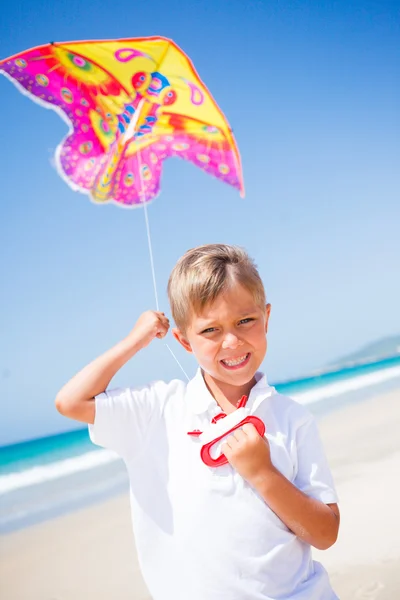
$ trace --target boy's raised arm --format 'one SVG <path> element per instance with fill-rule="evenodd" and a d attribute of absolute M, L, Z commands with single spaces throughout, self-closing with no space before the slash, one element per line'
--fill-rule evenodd
<path fill-rule="evenodd" d="M 161 338 L 165 336 L 169 328 L 169 321 L 163 312 L 147 311 L 141 315 L 130 334 L 117 344 L 85 367 L 72 378 L 58 393 L 55 400 L 56 408 L 62 415 L 75 420 L 93 424 L 95 419 L 95 396 L 105 391 L 111 380 L 120 369 L 140 350 L 146 346 L 156 337 Z"/>

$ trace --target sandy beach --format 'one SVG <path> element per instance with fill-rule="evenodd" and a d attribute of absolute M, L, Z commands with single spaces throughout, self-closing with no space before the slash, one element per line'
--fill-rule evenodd
<path fill-rule="evenodd" d="M 400 597 L 400 522 L 398 493 L 400 489 L 398 478 L 400 471 L 400 390 L 343 408 L 321 419 L 320 430 L 335 478 L 340 500 L 342 517 L 340 537 L 336 545 L 326 552 L 315 552 L 315 558 L 321 561 L 329 571 L 334 588 L 341 600 L 395 600 Z M 122 496 L 95 506 L 2 537 L 0 549 L 0 597 L 6 600 L 81 600 L 89 598 L 99 600 L 150 600 L 138 568 L 130 522 L 128 499 Z"/>

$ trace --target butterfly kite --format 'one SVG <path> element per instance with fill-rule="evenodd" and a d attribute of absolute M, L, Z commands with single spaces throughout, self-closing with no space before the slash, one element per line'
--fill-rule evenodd
<path fill-rule="evenodd" d="M 162 162 L 169 157 L 179 157 L 189 161 L 211 175 L 244 192 L 239 152 L 227 120 L 200 79 L 190 60 L 173 41 L 160 37 L 116 40 L 53 43 L 30 49 L 0 62 L 0 71 L 9 78 L 23 91 L 45 106 L 56 110 L 70 123 L 70 131 L 56 151 L 57 166 L 60 173 L 73 189 L 89 194 L 95 203 L 114 202 L 121 206 L 134 207 L 152 200 L 159 193 Z"/>

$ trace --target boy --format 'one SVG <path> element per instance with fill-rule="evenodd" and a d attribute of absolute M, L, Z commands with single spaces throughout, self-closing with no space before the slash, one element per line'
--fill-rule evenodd
<path fill-rule="evenodd" d="M 225 245 L 208 245 L 190 250 L 179 260 L 170 277 L 168 291 L 172 314 L 176 324 L 173 335 L 187 351 L 193 353 L 199 365 L 197 375 L 187 384 L 177 380 L 166 383 L 158 381 L 145 387 L 105 391 L 111 379 L 124 364 L 156 337 L 163 338 L 169 330 L 169 322 L 164 313 L 151 311 L 142 314 L 131 333 L 117 345 L 83 369 L 58 393 L 56 407 L 65 416 L 89 423 L 92 442 L 117 452 L 125 461 L 130 478 L 132 517 L 138 555 L 144 578 L 154 600 L 335 600 L 326 572 L 311 556 L 311 545 L 324 550 L 336 541 L 339 525 L 337 498 L 313 418 L 301 405 L 277 393 L 258 370 L 266 354 L 270 305 L 266 303 L 264 288 L 255 265 L 242 249 Z M 207 466 L 200 457 L 202 442 L 197 433 L 207 431 L 212 420 L 234 412 L 241 397 L 249 412 L 263 421 L 267 432 L 263 438 L 252 424 L 246 424 L 223 440 L 222 451 L 229 462 L 219 467 Z"/>

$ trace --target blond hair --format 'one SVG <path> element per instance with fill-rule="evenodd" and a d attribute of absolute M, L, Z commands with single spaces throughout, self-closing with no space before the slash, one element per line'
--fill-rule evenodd
<path fill-rule="evenodd" d="M 257 305 L 264 310 L 266 301 L 264 287 L 256 266 L 245 250 L 237 246 L 221 244 L 208 244 L 188 250 L 178 261 L 170 276 L 168 284 L 168 295 L 173 317 L 177 327 L 184 332 L 189 324 L 192 314 L 199 314 L 208 303 L 212 303 L 220 294 L 232 288 L 233 284 L 239 284 L 251 293 Z"/>

